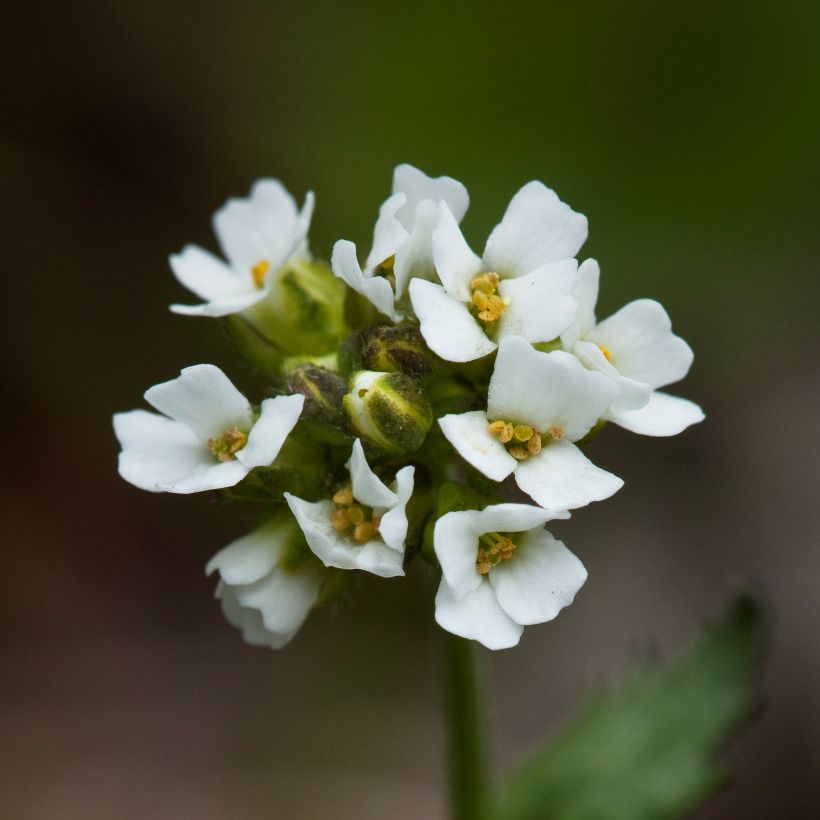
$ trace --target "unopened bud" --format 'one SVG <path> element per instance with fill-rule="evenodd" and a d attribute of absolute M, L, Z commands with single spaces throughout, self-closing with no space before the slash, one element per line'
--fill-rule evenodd
<path fill-rule="evenodd" d="M 403 323 L 395 326 L 378 326 L 364 332 L 362 348 L 362 361 L 365 368 L 389 372 L 401 372 L 413 378 L 420 378 L 431 370 L 431 362 L 428 350 L 417 326 L 407 323 Z"/>
<path fill-rule="evenodd" d="M 348 418 L 356 434 L 361 436 L 371 444 L 391 454 L 399 454 L 419 449 L 432 424 L 433 416 L 431 407 L 418 383 L 402 373 L 387 373 L 371 371 L 360 371 L 351 376 L 350 389 L 343 401 Z"/>
<path fill-rule="evenodd" d="M 342 401 L 347 391 L 347 381 L 334 372 L 316 365 L 305 364 L 297 367 L 290 374 L 287 381 L 288 392 L 292 394 L 302 394 L 305 398 L 301 418 L 335 426 L 340 426 L 342 415 Z"/>

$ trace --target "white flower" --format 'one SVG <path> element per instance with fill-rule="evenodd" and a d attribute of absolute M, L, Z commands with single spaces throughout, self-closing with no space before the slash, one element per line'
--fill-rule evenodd
<path fill-rule="evenodd" d="M 283 495 L 303 531 L 310 547 L 326 566 L 344 569 L 360 569 L 385 577 L 403 576 L 404 541 L 407 533 L 408 523 L 405 508 L 413 490 L 414 467 L 407 466 L 399 470 L 391 487 L 387 487 L 371 470 L 366 460 L 361 442 L 357 438 L 347 465 L 352 485 L 342 488 L 334 494 L 333 499 L 310 503 L 289 493 Z"/>
<path fill-rule="evenodd" d="M 207 575 L 217 570 L 221 576 L 214 595 L 221 601 L 224 614 L 232 625 L 242 630 L 244 640 L 253 645 L 264 645 L 276 649 L 285 646 L 300 628 L 317 599 L 328 572 L 308 549 L 294 519 L 285 511 L 254 531 L 225 547 L 210 560 L 206 568 Z"/>
<path fill-rule="evenodd" d="M 308 257 L 307 237 L 314 205 L 314 196 L 310 191 L 300 212 L 292 196 L 277 179 L 262 179 L 255 183 L 248 198 L 232 198 L 214 215 L 213 226 L 227 263 L 195 245 L 187 245 L 181 253 L 170 256 L 170 263 L 176 279 L 206 302 L 195 306 L 173 304 L 170 309 L 178 314 L 220 317 L 246 310 L 269 295 L 277 276 L 291 257 Z"/>
<path fill-rule="evenodd" d="M 146 401 L 165 415 L 138 410 L 114 415 L 114 429 L 122 448 L 119 458 L 119 474 L 132 484 L 145 490 L 187 493 L 234 486 L 254 468 L 271 464 L 300 416 L 304 400 L 302 395 L 276 397 L 262 401 L 259 416 L 255 418 L 251 405 L 219 368 L 207 363 L 184 368 L 177 378 L 150 388 L 145 394 Z"/>
<path fill-rule="evenodd" d="M 443 576 L 436 596 L 436 620 L 441 627 L 457 635 L 478 641 L 491 649 L 507 648 L 518 644 L 524 626 L 553 620 L 561 609 L 569 605 L 587 577 L 587 572 L 578 558 L 543 528 L 545 522 L 556 517 L 566 518 L 569 514 L 557 515 L 530 505 L 504 503 L 481 509 L 447 513 L 435 523 L 434 548 L 442 569 Z"/>
<path fill-rule="evenodd" d="M 402 319 L 402 313 L 394 305 L 403 299 L 408 282 L 415 277 L 430 278 L 433 274 L 432 233 L 436 223 L 438 204 L 445 201 L 458 222 L 462 219 L 469 205 L 469 197 L 465 187 L 459 182 L 447 176 L 431 178 L 409 164 L 401 164 L 394 171 L 392 194 L 381 206 L 374 232 L 372 247 L 363 270 L 358 262 L 355 243 L 340 239 L 334 246 L 332 256 L 333 272 L 356 291 L 364 296 L 382 313 L 395 321 Z M 394 282 L 392 287 L 386 275 L 392 275 Z"/>
<path fill-rule="evenodd" d="M 598 294 L 600 270 L 596 260 L 586 260 L 579 269 L 577 285 L 574 294 L 579 306 L 574 324 L 562 334 L 562 342 L 566 350 L 574 353 L 586 367 L 606 375 L 617 387 L 618 393 L 604 417 L 633 432 L 656 436 L 673 436 L 705 418 L 701 408 L 691 401 L 659 392 L 657 388 L 679 381 L 687 374 L 693 360 L 692 350 L 684 340 L 672 333 L 671 322 L 664 308 L 656 301 L 645 299 L 633 301 L 602 322 L 596 324 L 595 309 Z"/>
<path fill-rule="evenodd" d="M 555 193 L 539 182 L 533 181 L 524 186 L 512 199 L 500 224 L 492 231 L 481 259 L 471 251 L 445 202 L 440 206 L 438 223 L 433 235 L 433 256 L 441 285 L 418 279 L 411 281 L 409 290 L 413 309 L 420 322 L 420 330 L 430 348 L 445 360 L 457 362 L 471 361 L 491 353 L 503 337 L 514 334 L 534 343 L 552 341 L 572 323 L 576 306 L 571 294 L 575 281 L 577 263 L 574 257 L 587 237 L 587 220 L 561 201 Z"/>
<path fill-rule="evenodd" d="M 513 472 L 517 485 L 544 508 L 555 511 L 572 509 L 609 497 L 624 484 L 621 479 L 593 465 L 573 442 L 583 438 L 598 421 L 611 403 L 617 389 L 606 376 L 586 370 L 575 357 L 562 351 L 541 353 L 519 337 L 506 337 L 501 341 L 489 387 L 487 412 L 477 411 L 447 415 L 438 420 L 442 431 L 463 458 L 492 480 L 502 481 Z"/>

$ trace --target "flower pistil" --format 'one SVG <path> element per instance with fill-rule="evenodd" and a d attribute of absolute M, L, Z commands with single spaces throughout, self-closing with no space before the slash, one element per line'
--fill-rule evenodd
<path fill-rule="evenodd" d="M 220 462 L 226 462 L 236 459 L 236 453 L 243 449 L 247 443 L 248 439 L 248 434 L 234 426 L 224 431 L 222 435 L 208 440 L 208 447 L 210 451 L 216 458 Z"/>

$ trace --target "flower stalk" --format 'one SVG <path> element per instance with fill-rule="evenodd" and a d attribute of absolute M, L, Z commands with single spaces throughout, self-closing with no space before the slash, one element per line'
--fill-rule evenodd
<path fill-rule="evenodd" d="M 443 672 L 445 692 L 445 706 L 448 734 L 449 782 L 452 820 L 487 820 L 489 787 L 486 761 L 484 716 L 481 709 L 480 678 L 477 668 L 477 648 L 473 642 L 443 631 Z"/>

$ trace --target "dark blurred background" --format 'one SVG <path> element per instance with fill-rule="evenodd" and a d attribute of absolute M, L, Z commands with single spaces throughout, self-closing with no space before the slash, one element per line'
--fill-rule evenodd
<path fill-rule="evenodd" d="M 724 762 L 734 781 L 698 818 L 810 818 L 820 816 L 818 457 L 818 183 L 820 179 L 820 4 L 807 2 L 470 4 L 93 2 L 16 4 L 6 9 L 2 38 L 0 161 L 4 199 L 3 425 L 0 725 L 0 816 L 12 820 L 126 818 L 305 818 L 445 818 L 445 779 L 431 573 L 418 564 L 407 582 L 362 578 L 348 600 L 314 614 L 292 645 L 279 653 L 249 648 L 224 621 L 202 570 L 209 556 L 244 530 L 240 515 L 208 498 L 145 494 L 118 479 L 111 413 L 141 406 L 142 391 L 192 363 L 214 361 L 245 387 L 250 378 L 209 320 L 172 316 L 165 306 L 190 297 L 171 277 L 166 256 L 190 241 L 213 247 L 210 214 L 230 195 L 244 195 L 257 176 L 278 176 L 300 200 L 309 188 L 318 196 L 311 245 L 324 256 L 338 237 L 354 239 L 366 253 L 378 206 L 389 192 L 391 169 L 402 160 L 464 181 L 473 201 L 463 227 L 477 249 L 520 184 L 538 177 L 591 220 L 586 254 L 602 261 L 601 317 L 637 296 L 660 299 L 696 352 L 694 371 L 675 391 L 703 404 L 708 420 L 673 440 L 651 440 L 608 428 L 596 444 L 595 461 L 625 477 L 626 487 L 609 502 L 582 510 L 554 529 L 588 566 L 591 577 L 574 604 L 552 624 L 528 629 L 519 649 L 489 656 L 494 772 L 502 774 L 543 735 L 557 732 L 587 697 L 622 680 L 636 659 L 675 652 L 740 589 L 751 586 L 764 596 L 772 621 L 761 718 L 728 748 Z"/>

